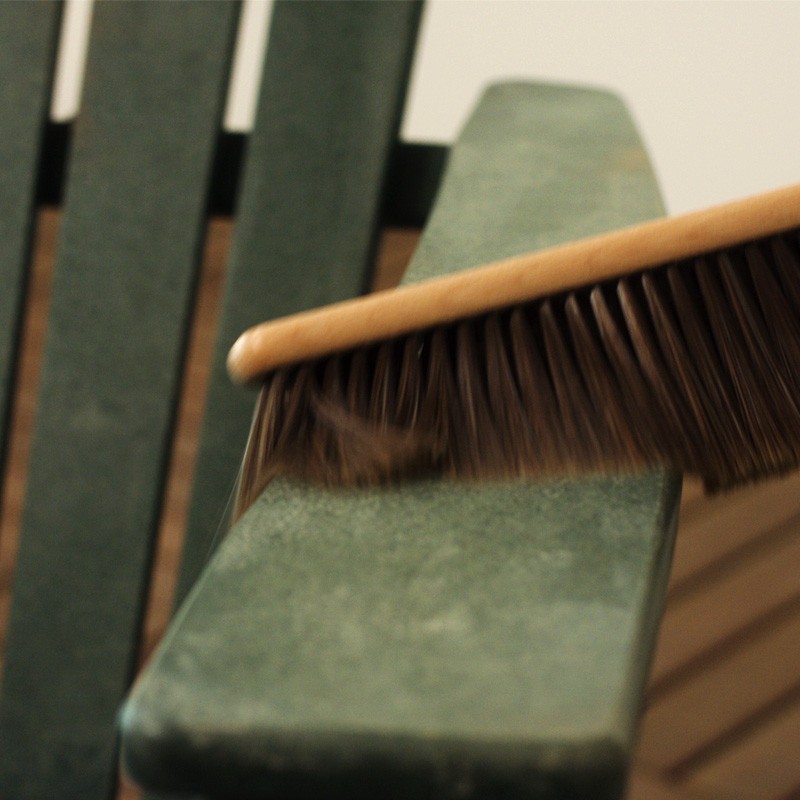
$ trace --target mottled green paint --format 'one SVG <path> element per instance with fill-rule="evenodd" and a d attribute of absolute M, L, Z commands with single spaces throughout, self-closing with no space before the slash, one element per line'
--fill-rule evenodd
<path fill-rule="evenodd" d="M 279 481 L 269 487 L 233 530 L 186 603 L 156 658 L 140 680 L 123 713 L 124 755 L 134 777 L 156 788 L 244 796 L 490 796 L 556 798 L 620 798 L 669 561 L 680 482 L 662 473 L 571 481 L 472 486 L 430 481 L 371 491 L 326 491 Z M 662 211 L 651 171 L 623 105 L 606 92 L 510 83 L 490 89 L 454 149 L 437 205 L 409 274 L 415 278 L 651 217 Z"/>
<path fill-rule="evenodd" d="M 115 715 L 133 672 L 168 455 L 186 331 L 203 234 L 207 185 L 222 114 L 237 14 L 234 2 L 99 3 L 94 8 L 82 107 L 74 128 L 18 559 L 0 695 L 0 795 L 7 800 L 54 798 L 106 799 L 113 790 L 117 776 Z"/>

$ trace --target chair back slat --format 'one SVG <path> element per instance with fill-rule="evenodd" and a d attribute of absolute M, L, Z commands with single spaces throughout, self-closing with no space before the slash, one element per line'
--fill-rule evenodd
<path fill-rule="evenodd" d="M 238 9 L 230 2 L 97 3 L 94 11 L 82 106 L 74 131 L 21 534 L 0 701 L 0 782 L 3 798 L 107 798 L 116 782 L 115 712 L 131 678 L 169 445 L 186 331 L 203 234 L 209 177 L 220 126 Z"/>
<path fill-rule="evenodd" d="M 3 466 L 7 443 L 6 430 L 10 413 L 18 334 L 20 330 L 33 221 L 34 202 L 40 146 L 45 128 L 56 48 L 60 6 L 54 2 L 0 4 L 0 165 L 0 317 L 0 472 Z"/>
<path fill-rule="evenodd" d="M 227 279 L 185 547 L 178 597 L 183 597 L 201 569 L 218 528 L 242 454 L 252 414 L 253 397 L 231 385 L 225 374 L 225 357 L 232 342 L 247 327 L 262 320 L 358 294 L 367 288 L 381 216 L 385 179 L 397 136 L 421 9 L 421 3 L 279 2 L 274 7 L 255 127 L 248 148 Z"/>

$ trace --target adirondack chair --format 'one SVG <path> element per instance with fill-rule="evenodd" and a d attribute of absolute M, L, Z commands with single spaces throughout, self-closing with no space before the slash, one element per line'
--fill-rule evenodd
<path fill-rule="evenodd" d="M 184 602 L 165 640 L 126 700 L 136 663 L 143 614 L 211 190 L 237 183 L 220 123 L 238 6 L 225 2 L 99 4 L 95 11 L 82 109 L 71 131 L 56 267 L 0 690 L 0 795 L 4 799 L 110 797 L 117 787 L 117 713 L 126 770 L 148 792 L 216 797 L 389 794 L 620 798 L 669 561 L 679 482 L 666 474 L 465 489 L 436 481 L 380 491 L 332 493 L 278 481 L 241 520 L 205 566 L 246 438 L 253 396 L 230 385 L 223 371 L 226 350 L 240 330 L 262 319 L 363 292 L 369 284 L 380 227 L 388 221 L 414 226 L 426 218 L 443 162 L 443 149 L 398 143 L 398 130 L 420 13 L 419 3 L 276 3 L 255 126 L 247 142 L 191 502 L 178 593 Z M 602 91 L 528 84 L 501 84 L 487 91 L 454 149 L 409 275 L 411 279 L 651 217 L 663 211 L 649 166 L 622 103 Z M 54 3 L 0 5 L 0 250 L 0 360 L 2 419 L 9 419 L 37 183 L 59 11 Z"/>

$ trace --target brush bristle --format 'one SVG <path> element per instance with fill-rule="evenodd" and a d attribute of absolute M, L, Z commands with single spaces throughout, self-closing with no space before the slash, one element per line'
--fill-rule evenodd
<path fill-rule="evenodd" d="M 381 484 L 425 473 L 443 474 L 457 480 L 487 480 L 525 476 L 564 476 L 661 466 L 700 476 L 711 492 L 785 472 L 800 464 L 800 245 L 797 230 L 611 281 L 276 372 L 265 377 L 240 480 L 239 511 L 243 511 L 271 478 L 281 473 L 327 486 Z"/>

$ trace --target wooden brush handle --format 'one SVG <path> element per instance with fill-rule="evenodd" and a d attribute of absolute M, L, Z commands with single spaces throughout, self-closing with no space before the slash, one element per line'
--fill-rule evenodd
<path fill-rule="evenodd" d="M 249 382 L 274 369 L 520 303 L 728 247 L 800 226 L 800 184 L 741 200 L 672 218 L 660 219 L 571 243 L 509 258 L 439 278 L 376 293 L 257 325 L 244 333 L 235 343 L 228 356 L 228 370 L 236 382 Z"/>

